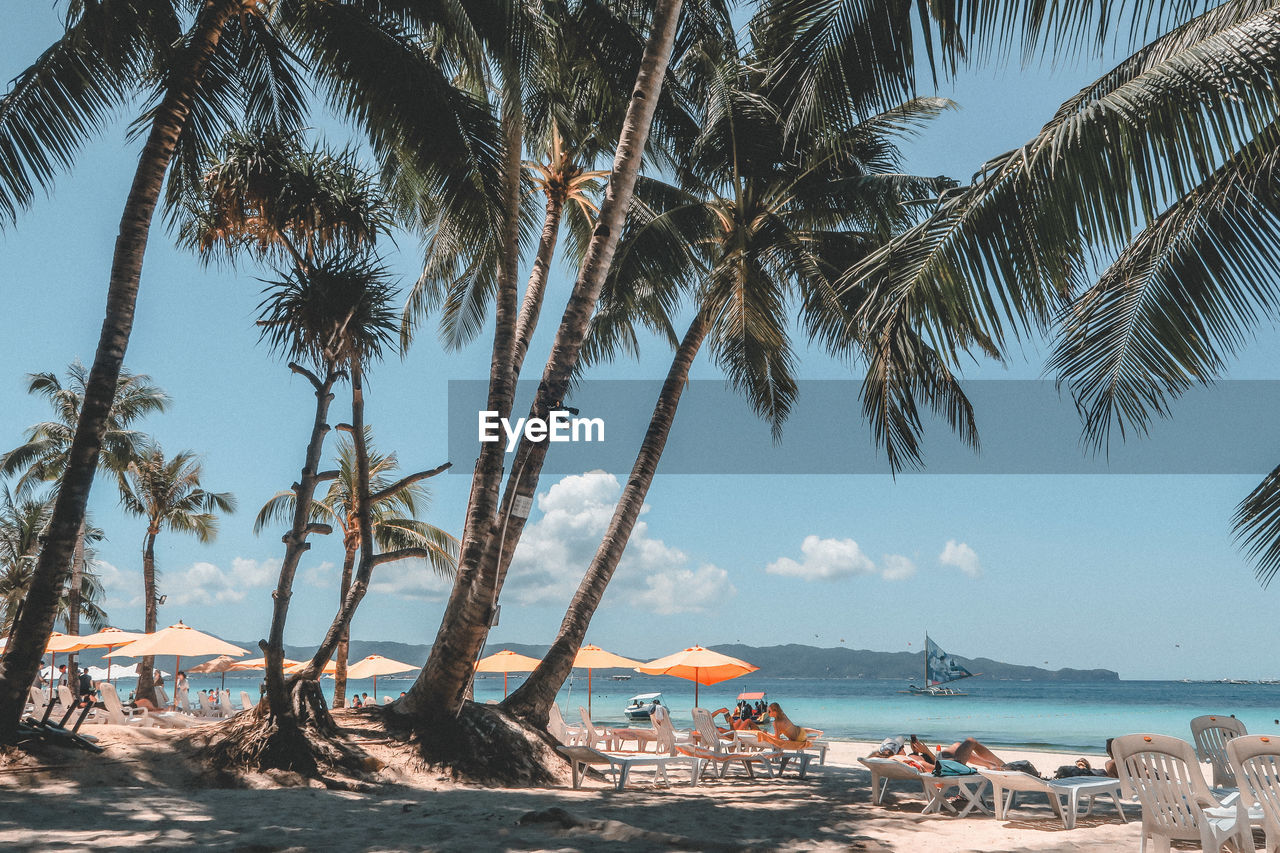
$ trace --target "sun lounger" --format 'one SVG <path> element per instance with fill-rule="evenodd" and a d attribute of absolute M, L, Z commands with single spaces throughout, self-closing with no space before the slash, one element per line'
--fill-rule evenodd
<path fill-rule="evenodd" d="M 1271 853 L 1280 848 L 1280 739 L 1271 736 L 1243 735 L 1231 740 L 1225 747 L 1235 776 L 1249 800 L 1253 801 L 1259 813 L 1251 816 L 1252 823 L 1261 825 L 1265 832 L 1265 850 Z"/>
<path fill-rule="evenodd" d="M 116 725 L 137 725 L 143 727 L 149 727 L 156 724 L 146 708 L 125 707 L 120 700 L 114 686 L 108 682 L 102 682 L 99 687 L 99 693 L 104 706 L 109 723 Z"/>
<path fill-rule="evenodd" d="M 583 732 L 578 740 L 580 745 L 609 750 L 616 747 L 612 731 L 606 727 L 596 727 L 591 720 L 586 707 L 579 706 L 579 713 L 583 727 Z"/>
<path fill-rule="evenodd" d="M 241 690 L 240 692 L 241 706 L 242 710 L 249 710 L 256 706 L 255 705 L 247 691 Z"/>
<path fill-rule="evenodd" d="M 740 764 L 750 778 L 755 778 L 754 768 L 759 765 L 771 779 L 774 775 L 774 762 L 782 758 L 784 754 L 779 750 L 734 751 L 737 745 L 733 740 L 726 741 L 721 738 L 707 709 L 693 708 L 692 714 L 698 736 L 698 743 L 676 745 L 680 754 L 700 759 L 705 767 L 718 768 L 717 775 L 723 778 L 730 764 Z"/>
<path fill-rule="evenodd" d="M 869 757 L 857 759 L 872 773 L 873 804 L 881 805 L 890 781 L 904 781 L 920 786 L 926 803 L 921 813 L 930 814 L 948 811 L 960 816 L 965 816 L 975 809 L 987 814 L 992 814 L 982 802 L 982 796 L 988 783 L 986 778 L 978 774 L 959 776 L 935 776 L 893 759 Z M 952 788 L 956 789 L 966 802 L 964 808 L 959 810 L 948 800 L 947 795 Z"/>
<path fill-rule="evenodd" d="M 808 741 L 791 741 L 785 738 L 781 738 L 759 730 L 737 730 L 732 733 L 737 744 L 737 751 L 770 751 L 778 753 L 778 771 L 780 775 L 792 761 L 796 763 L 798 774 L 801 779 L 806 777 L 809 764 L 818 758 L 818 751 L 809 752 L 810 742 Z"/>
<path fill-rule="evenodd" d="M 551 735 L 563 744 L 568 746 L 579 745 L 583 731 L 581 727 L 572 727 L 567 725 L 557 704 L 553 703 L 549 708 L 548 717 L 548 730 Z"/>
<path fill-rule="evenodd" d="M 579 788 L 587 767 L 591 765 L 607 765 L 613 777 L 616 790 L 620 791 L 624 789 L 631 769 L 637 767 L 653 767 L 655 772 L 654 785 L 660 780 L 669 785 L 666 768 L 673 764 L 688 764 L 691 768 L 691 785 L 697 785 L 701 767 L 699 759 L 689 756 L 666 756 L 649 753 L 611 753 L 584 746 L 560 746 L 556 749 L 569 760 L 573 769 L 573 788 Z"/>
<path fill-rule="evenodd" d="M 978 772 L 991 782 L 996 818 L 1002 820 L 1006 819 L 1008 811 L 1014 806 L 1017 794 L 1023 792 L 1044 794 L 1055 811 L 1061 818 L 1065 829 L 1069 830 L 1075 827 L 1080 797 L 1087 797 L 1086 815 L 1092 814 L 1095 798 L 1109 795 L 1123 823 L 1128 821 L 1119 800 L 1122 794 L 1122 784 L 1117 778 L 1090 776 L 1071 777 L 1058 780 L 1046 780 L 1021 771 L 991 770 L 978 768 Z"/>
<path fill-rule="evenodd" d="M 1226 752 L 1226 745 L 1231 739 L 1247 734 L 1246 725 L 1233 717 L 1221 715 L 1204 715 L 1193 719 L 1190 724 L 1196 754 L 1200 761 L 1211 763 L 1212 771 L 1212 787 L 1217 788 L 1232 789 L 1237 787 L 1237 782 Z"/>
<path fill-rule="evenodd" d="M 1205 853 L 1218 853 L 1226 842 L 1234 839 L 1238 849 L 1252 850 L 1252 840 L 1248 813 L 1240 798 L 1236 809 L 1225 809 L 1209 790 L 1192 746 L 1178 738 L 1155 734 L 1132 734 L 1116 738 L 1112 743 L 1112 752 L 1122 781 L 1127 789 L 1142 805 L 1142 851 L 1146 850 L 1148 837 L 1157 849 L 1168 851 L 1172 840 L 1199 841 Z"/>

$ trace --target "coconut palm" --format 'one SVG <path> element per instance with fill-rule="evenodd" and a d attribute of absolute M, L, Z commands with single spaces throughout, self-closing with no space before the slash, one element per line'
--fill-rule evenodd
<path fill-rule="evenodd" d="M 85 140 L 102 129 L 118 109 L 149 93 L 155 102 L 137 125 L 145 141 L 122 217 L 108 287 L 107 308 L 67 471 L 60 486 L 46 548 L 40 554 L 20 630 L 6 654 L 0 686 L 0 741 L 10 742 L 51 627 L 58 589 L 84 515 L 115 387 L 130 335 L 142 263 L 155 207 L 167 177 L 173 202 L 198 178 L 198 164 L 235 115 L 246 116 L 255 124 L 288 127 L 299 125 L 303 106 L 295 59 L 300 57 L 332 103 L 358 121 L 377 150 L 410 150 L 419 161 L 439 166 L 435 188 L 440 204 L 488 197 L 482 176 L 492 173 L 491 119 L 478 99 L 452 86 L 438 50 L 402 30 L 406 16 L 425 28 L 445 24 L 457 7 L 390 10 L 324 2 L 259 3 L 255 0 L 107 0 L 69 3 L 65 34 L 16 80 L 0 101 L 0 220 L 12 219 L 72 161 Z M 455 44 L 465 41 L 466 27 L 446 30 Z"/>
<path fill-rule="evenodd" d="M 206 491 L 201 484 L 202 464 L 191 451 L 182 451 L 168 458 L 158 444 L 152 443 L 143 449 L 119 476 L 121 503 L 126 511 L 147 521 L 142 554 L 144 584 L 145 632 L 157 631 L 157 609 L 158 593 L 154 542 L 162 531 L 191 534 L 202 544 L 215 540 L 218 529 L 218 513 L 233 513 L 237 502 L 232 494 Z M 136 694 L 154 701 L 154 686 L 152 678 L 154 659 L 149 655 L 142 660 Z"/>
<path fill-rule="evenodd" d="M 369 458 L 370 522 L 378 548 L 383 551 L 416 548 L 426 551 L 428 564 L 440 577 L 451 578 L 456 565 L 457 540 L 444 531 L 415 517 L 427 507 L 429 493 L 419 482 L 437 472 L 425 471 L 397 478 L 398 464 L 396 453 L 382 454 L 372 448 L 366 436 Z M 339 444 L 337 473 L 323 497 L 313 501 L 311 518 L 342 531 L 344 558 L 341 572 L 339 603 L 345 602 L 350 592 L 357 556 L 361 548 L 361 533 L 356 499 L 358 480 L 355 443 L 345 436 Z M 296 493 L 290 490 L 276 494 L 262 507 L 255 521 L 254 532 L 259 533 L 270 524 L 292 519 L 296 509 Z M 349 633 L 349 626 L 343 626 L 335 657 L 334 707 L 344 707 Z"/>
<path fill-rule="evenodd" d="M 55 420 L 38 423 L 27 429 L 25 443 L 0 457 L 0 475 L 20 475 L 15 488 L 19 496 L 27 495 L 42 483 L 60 483 L 69 463 L 73 439 L 82 412 L 89 372 L 77 359 L 68 367 L 65 380 L 50 372 L 28 375 L 28 392 L 46 399 L 55 412 Z M 109 410 L 98 463 L 99 470 L 113 474 L 121 473 L 146 441 L 146 435 L 130 427 L 149 414 L 164 412 L 169 402 L 167 395 L 144 374 L 136 375 L 122 368 L 117 380 L 116 393 Z M 82 522 L 71 556 L 70 576 L 65 586 L 72 601 L 66 611 L 69 617 L 65 627 L 69 634 L 79 634 L 79 616 L 83 609 L 77 598 L 85 585 L 84 574 L 89 563 L 85 548 L 85 527 Z M 30 587 L 30 578 L 25 576 L 25 588 Z M 68 663 L 75 664 L 74 653 Z"/>
<path fill-rule="evenodd" d="M 676 351 L 634 466 L 604 538 L 568 610 L 556 640 L 538 668 L 503 705 L 540 726 L 569 671 L 592 616 L 620 560 L 653 479 L 693 363 L 705 343 L 731 383 L 779 433 L 796 395 L 789 315 L 797 305 L 808 336 L 845 355 L 858 343 L 874 349 L 878 342 L 852 341 L 840 332 L 849 314 L 833 283 L 847 264 L 878 246 L 914 220 L 913 206 L 934 197 L 948 181 L 902 175 L 895 137 L 921 127 L 948 104 L 939 100 L 916 100 L 851 127 L 827 126 L 798 140 L 786 134 L 778 105 L 769 101 L 756 57 L 720 57 L 700 75 L 707 81 L 700 133 L 681 166 L 681 186 L 644 180 L 636 193 L 642 207 L 633 215 L 592 328 L 588 351 L 592 358 L 608 358 L 635 346 L 634 327 L 641 321 L 676 344 Z M 965 413 L 954 422 L 964 438 L 974 439 L 964 396 L 949 378 L 936 384 L 920 382 L 926 399 Z M 692 319 L 682 338 L 675 340 L 670 317 L 681 301 L 681 289 L 690 294 Z"/>
<path fill-rule="evenodd" d="M 52 510 L 51 496 L 17 496 L 5 486 L 0 492 L 0 633 L 8 633 L 21 609 L 28 591 L 36 557 Z M 88 523 L 84 537 L 85 566 L 78 576 L 79 586 L 74 597 L 69 584 L 60 597 L 57 618 L 62 620 L 69 634 L 82 618 L 96 630 L 106 624 L 106 615 L 99 603 L 102 599 L 103 589 L 98 577 L 92 569 L 96 558 L 92 544 L 103 540 L 102 531 Z"/>

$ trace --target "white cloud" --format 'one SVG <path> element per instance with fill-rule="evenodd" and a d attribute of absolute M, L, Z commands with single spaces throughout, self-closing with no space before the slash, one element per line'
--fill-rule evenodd
<path fill-rule="evenodd" d="M 913 561 L 902 555 L 891 554 L 883 556 L 881 574 L 882 578 L 889 581 L 898 581 L 908 579 L 916 574 L 916 566 Z"/>
<path fill-rule="evenodd" d="M 452 587 L 452 581 L 439 577 L 425 560 L 417 559 L 407 559 L 384 564 L 374 569 L 373 575 L 369 587 L 369 592 L 419 599 L 435 602 L 446 600 Z"/>
<path fill-rule="evenodd" d="M 978 577 L 982 572 L 980 561 L 975 551 L 965 543 L 958 543 L 953 539 L 948 541 L 939 557 L 939 561 L 942 565 L 956 567 L 966 575 L 970 577 Z"/>
<path fill-rule="evenodd" d="M 238 557 L 233 559 L 229 570 L 225 570 L 215 564 L 201 561 L 178 573 L 166 573 L 161 582 L 161 591 L 168 596 L 171 602 L 178 605 L 197 604 L 216 604 L 237 603 L 243 601 L 252 589 L 269 587 L 277 581 L 281 562 L 279 558 L 260 560 Z"/>
<path fill-rule="evenodd" d="M 537 505 L 543 515 L 525 527 L 502 595 L 522 605 L 546 604 L 564 606 L 574 594 L 607 529 L 622 489 L 617 476 L 599 470 L 565 477 L 538 496 Z M 652 536 L 646 522 L 638 519 L 610 587 L 610 599 L 661 614 L 703 610 L 716 600 L 737 594 L 725 570 L 712 565 L 688 568 L 689 556 L 682 551 Z"/>
<path fill-rule="evenodd" d="M 813 535 L 805 536 L 801 546 L 802 560 L 798 562 L 788 557 L 781 558 L 766 566 L 765 571 L 771 574 L 799 577 L 809 580 L 827 580 L 854 575 L 866 575 L 876 572 L 875 564 L 852 539 L 826 539 Z"/>
<path fill-rule="evenodd" d="M 325 561 L 317 565 L 306 568 L 302 572 L 302 580 L 305 585 L 322 589 L 337 588 L 338 573 L 334 571 L 337 565 L 330 561 Z"/>

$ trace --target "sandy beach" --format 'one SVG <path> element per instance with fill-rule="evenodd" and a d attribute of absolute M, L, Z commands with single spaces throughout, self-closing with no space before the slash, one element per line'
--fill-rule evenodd
<path fill-rule="evenodd" d="M 855 759 L 871 752 L 869 743 L 833 742 L 825 766 L 813 768 L 807 778 L 709 780 L 694 789 L 674 776 L 671 788 L 655 788 L 642 776 L 620 793 L 601 781 L 587 781 L 583 789 L 493 789 L 458 784 L 434 771 L 406 763 L 403 749 L 363 727 L 350 711 L 336 715 L 360 745 L 381 764 L 376 787 L 367 792 L 336 791 L 285 776 L 247 778 L 229 787 L 186 759 L 191 744 L 170 730 L 92 727 L 107 752 L 97 756 L 48 747 L 0 767 L 0 850 L 204 849 L 233 851 L 382 850 L 703 850 L 1013 851 L 1108 851 L 1138 847 L 1137 805 L 1125 807 L 1131 823 L 1121 824 L 1108 804 L 1067 832 L 1045 802 L 1027 798 L 1005 822 L 986 816 L 923 816 L 920 792 L 894 785 L 883 807 L 871 805 L 869 775 Z M 1076 755 L 1011 751 L 1003 758 L 1031 760 L 1043 774 L 1075 760 Z"/>

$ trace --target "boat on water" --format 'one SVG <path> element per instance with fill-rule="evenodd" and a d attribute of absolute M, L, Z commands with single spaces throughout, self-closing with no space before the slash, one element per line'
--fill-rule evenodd
<path fill-rule="evenodd" d="M 898 692 L 916 695 L 934 697 L 944 697 L 965 696 L 970 694 L 945 685 L 975 675 L 962 666 L 949 654 L 944 651 L 926 635 L 925 648 L 925 678 L 923 687 L 913 684 L 909 685 L 907 690 Z"/>
<path fill-rule="evenodd" d="M 628 674 L 617 674 L 610 676 L 611 680 L 618 681 L 625 681 L 629 680 L 633 677 Z"/>
<path fill-rule="evenodd" d="M 652 693 L 640 694 L 632 697 L 624 710 L 624 714 L 628 720 L 639 721 L 649 720 L 656 705 L 661 704 L 662 693 Z"/>

